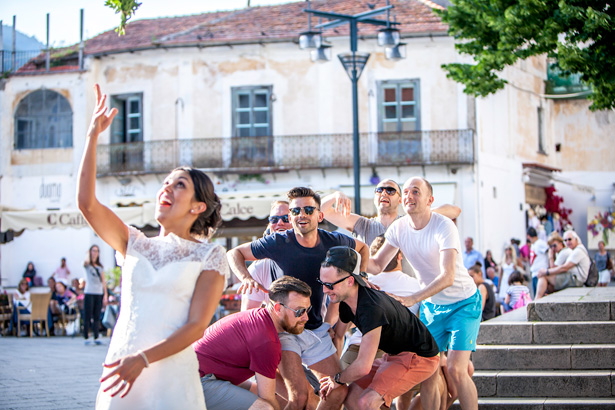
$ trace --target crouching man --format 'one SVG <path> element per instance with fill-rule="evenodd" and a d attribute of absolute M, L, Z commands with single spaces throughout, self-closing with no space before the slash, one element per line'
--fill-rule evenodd
<path fill-rule="evenodd" d="M 332 303 L 339 303 L 339 320 L 336 326 L 336 338 L 343 337 L 349 322 L 353 322 L 363 335 L 357 358 L 348 368 L 332 377 L 328 376 L 321 379 L 321 396 L 326 399 L 329 393 L 343 384 L 350 384 L 349 392 L 345 402 L 346 407 L 350 409 L 379 409 L 383 404 L 390 408 L 392 400 L 433 375 L 439 367 L 439 350 L 436 342 L 422 322 L 400 303 L 383 292 L 368 288 L 359 273 L 360 255 L 350 247 L 334 247 L 329 249 L 325 260 L 321 266 L 319 282 Z M 374 360 L 378 349 L 384 350 L 385 354 L 382 358 Z"/>
<path fill-rule="evenodd" d="M 304 282 L 288 275 L 273 282 L 268 290 L 269 302 L 266 307 L 249 310 L 227 316 L 208 327 L 202 338 L 193 344 L 199 363 L 199 368 L 206 404 L 208 410 L 263 410 L 280 408 L 275 392 L 276 384 L 276 371 L 281 359 L 281 346 L 278 333 L 285 332 L 298 335 L 303 332 L 311 306 L 310 302 L 311 288 Z M 257 395 L 239 386 L 253 375 L 256 379 Z"/>

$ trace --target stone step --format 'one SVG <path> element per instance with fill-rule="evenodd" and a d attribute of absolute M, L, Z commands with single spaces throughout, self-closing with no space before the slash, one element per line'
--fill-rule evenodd
<path fill-rule="evenodd" d="M 479 397 L 478 405 L 480 410 L 546 410 L 610 410 L 615 409 L 615 398 L 548 398 L 544 397 L 540 398 L 483 398 Z M 455 410 L 461 410 L 458 400 L 449 408 Z"/>
<path fill-rule="evenodd" d="M 527 307 L 528 321 L 611 321 L 615 320 L 615 287 L 589 288 L 583 287 L 581 288 L 570 288 L 559 291 L 530 303 Z"/>
<path fill-rule="evenodd" d="M 528 371 L 508 370 L 504 371 L 476 371 L 473 376 L 478 392 L 478 396 L 486 398 L 491 397 L 531 397 L 535 398 L 546 397 L 554 398 L 585 397 L 595 398 L 602 397 L 615 398 L 614 390 L 615 372 L 611 370 L 588 370 L 584 371 L 574 370 Z"/>
<path fill-rule="evenodd" d="M 520 370 L 586 370 L 615 369 L 615 344 L 576 344 L 554 345 L 478 345 L 472 356 L 472 361 L 476 370 L 498 370 L 504 367 Z"/>
<path fill-rule="evenodd" d="M 494 319 L 481 323 L 477 344 L 566 344 L 570 343 L 581 344 L 609 344 L 615 342 L 615 321 L 573 322 L 537 322 L 498 320 Z M 505 314 L 495 319 L 506 318 Z"/>

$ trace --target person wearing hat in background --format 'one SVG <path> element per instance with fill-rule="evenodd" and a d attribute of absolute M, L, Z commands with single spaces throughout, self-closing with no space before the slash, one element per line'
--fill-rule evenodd
<path fill-rule="evenodd" d="M 379 409 L 383 404 L 390 408 L 392 400 L 433 375 L 437 371 L 439 363 L 439 350 L 436 342 L 424 324 L 403 305 L 383 292 L 369 288 L 361 276 L 360 267 L 361 257 L 356 251 L 348 247 L 334 247 L 329 249 L 321 266 L 319 282 L 323 287 L 323 291 L 329 298 L 331 303 L 339 304 L 339 320 L 336 326 L 336 339 L 344 334 L 349 322 L 353 322 L 363 335 L 357 358 L 349 367 L 333 376 L 321 377 L 321 395 L 324 399 L 333 391 L 343 385 L 350 384 L 349 391 L 345 403 L 349 408 Z M 382 358 L 375 360 L 376 353 L 379 348 L 386 353 Z"/>

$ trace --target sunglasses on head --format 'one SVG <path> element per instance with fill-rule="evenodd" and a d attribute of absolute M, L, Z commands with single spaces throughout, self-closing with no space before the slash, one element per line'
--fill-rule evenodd
<path fill-rule="evenodd" d="M 337 281 L 332 283 L 328 282 L 323 282 L 318 278 L 316 279 L 318 283 L 330 290 L 333 290 L 334 286 L 339 283 L 340 283 L 345 280 L 352 276 L 352 275 L 345 277 Z"/>
<path fill-rule="evenodd" d="M 270 216 L 268 219 L 271 224 L 275 224 L 279 222 L 278 221 L 282 220 L 282 222 L 287 223 L 289 222 L 289 215 L 284 215 L 280 216 Z"/>
<path fill-rule="evenodd" d="M 312 215 L 316 209 L 319 209 L 317 207 L 311 206 L 307 206 L 303 207 L 298 207 L 290 208 L 290 212 L 293 216 L 297 216 L 300 215 L 302 208 L 306 215 Z"/>
<path fill-rule="evenodd" d="M 389 195 L 391 196 L 396 194 L 397 192 L 397 190 L 395 188 L 391 187 L 378 187 L 376 188 L 375 189 L 375 193 L 379 193 L 380 194 L 384 191 Z"/>
<path fill-rule="evenodd" d="M 307 308 L 300 308 L 296 310 L 291 308 L 286 305 L 282 303 L 278 303 L 282 306 L 294 312 L 295 317 L 298 318 L 311 311 L 312 306 L 310 306 Z"/>

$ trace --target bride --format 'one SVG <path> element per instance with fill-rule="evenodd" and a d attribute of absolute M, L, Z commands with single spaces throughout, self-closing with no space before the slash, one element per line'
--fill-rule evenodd
<path fill-rule="evenodd" d="M 191 344 L 202 336 L 217 307 L 229 272 L 225 252 L 221 246 L 199 241 L 197 237 L 206 239 L 220 223 L 220 201 L 214 191 L 212 181 L 201 171 L 185 167 L 173 170 L 165 179 L 156 197 L 156 218 L 160 225 L 158 237 L 148 238 L 138 230 L 125 224 L 108 208 L 98 201 L 95 194 L 96 172 L 96 148 L 98 136 L 108 128 L 117 112 L 115 108 L 109 111 L 105 105 L 106 97 L 95 85 L 96 106 L 88 132 L 78 176 L 77 201 L 80 210 L 94 231 L 118 253 L 117 259 L 122 266 L 121 310 L 105 361 L 96 405 L 96 409 L 167 409 L 171 408 L 192 409 L 206 409 L 199 377 L 197 360 Z"/>

